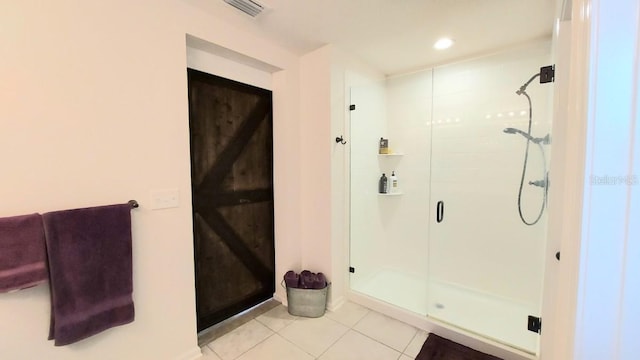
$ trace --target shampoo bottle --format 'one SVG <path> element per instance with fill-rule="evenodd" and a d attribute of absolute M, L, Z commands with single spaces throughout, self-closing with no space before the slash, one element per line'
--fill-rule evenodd
<path fill-rule="evenodd" d="M 379 180 L 379 193 L 383 194 L 387 193 L 388 189 L 388 180 L 384 172 Z"/>
<path fill-rule="evenodd" d="M 392 173 L 389 179 L 390 181 L 390 193 L 394 193 L 395 194 L 399 193 L 399 188 L 398 179 L 396 175 L 395 176 L 395 171 L 392 171 Z"/>

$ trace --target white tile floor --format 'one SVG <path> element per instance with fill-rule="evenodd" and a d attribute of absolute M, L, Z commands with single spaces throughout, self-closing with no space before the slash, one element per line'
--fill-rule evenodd
<path fill-rule="evenodd" d="M 281 305 L 202 347 L 203 360 L 305 360 L 309 359 L 332 360 L 402 360 L 415 359 L 428 334 L 411 326 L 368 309 L 354 303 L 348 302 L 335 312 L 328 312 L 322 317 L 313 319 L 289 315 L 286 308 Z"/>

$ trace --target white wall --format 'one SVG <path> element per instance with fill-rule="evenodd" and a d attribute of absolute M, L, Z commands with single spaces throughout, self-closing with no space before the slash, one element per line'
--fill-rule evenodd
<path fill-rule="evenodd" d="M 331 49 L 328 45 L 301 57 L 300 68 L 301 94 L 300 93 L 301 155 L 305 160 L 301 165 L 302 197 L 303 204 L 301 216 L 302 258 L 302 268 L 315 272 L 323 272 L 331 282 L 334 274 L 331 264 L 332 255 L 331 236 L 331 160 L 329 156 L 331 149 Z"/>
<path fill-rule="evenodd" d="M 4 216 L 138 200 L 142 206 L 133 212 L 135 322 L 106 332 L 76 344 L 57 348 L 46 340 L 49 321 L 49 298 L 47 286 L 43 286 L 11 294 L 0 294 L 0 352 L 4 357 L 19 359 L 99 359 L 128 358 L 188 359 L 198 355 L 196 331 L 191 214 L 185 34 L 190 34 L 284 70 L 273 75 L 277 272 L 300 262 L 300 187 L 297 112 L 297 58 L 268 41 L 235 26 L 232 36 L 224 20 L 204 14 L 180 1 L 137 1 L 85 2 L 68 0 L 54 2 L 26 1 L 1 5 L 0 64 L 0 151 L 3 167 L 0 216 Z M 149 209 L 149 194 L 152 189 L 177 188 L 181 195 L 179 208 L 155 211 Z"/>
<path fill-rule="evenodd" d="M 428 263 L 429 226 L 431 222 L 430 190 L 431 174 L 430 167 L 432 136 L 431 120 L 432 116 L 433 83 L 432 70 L 428 70 L 387 79 L 386 85 L 387 97 L 387 109 L 386 120 L 389 131 L 390 144 L 394 151 L 404 153 L 402 157 L 384 158 L 381 164 L 388 173 L 395 169 L 403 196 L 386 199 L 385 215 L 385 228 L 384 237 L 387 242 L 385 253 L 389 255 L 385 258 L 386 266 L 396 268 L 423 279 L 423 283 L 427 283 Z"/>

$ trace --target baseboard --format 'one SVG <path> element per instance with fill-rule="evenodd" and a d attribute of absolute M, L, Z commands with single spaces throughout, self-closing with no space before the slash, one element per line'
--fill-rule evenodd
<path fill-rule="evenodd" d="M 286 307 L 288 305 L 287 301 L 286 294 L 284 296 L 280 296 L 278 293 L 274 293 L 273 298 L 275 300 L 279 302 Z"/>
<path fill-rule="evenodd" d="M 330 303 L 327 304 L 327 309 L 331 311 L 335 311 L 341 307 L 346 301 L 346 297 L 344 296 L 342 296 L 336 299 L 332 299 Z"/>
<path fill-rule="evenodd" d="M 201 348 L 196 346 L 189 351 L 180 356 L 176 357 L 176 360 L 191 360 L 200 359 L 202 356 Z"/>

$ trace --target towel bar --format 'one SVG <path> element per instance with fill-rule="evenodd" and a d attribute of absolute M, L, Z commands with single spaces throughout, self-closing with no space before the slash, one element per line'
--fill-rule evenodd
<path fill-rule="evenodd" d="M 127 204 L 129 204 L 131 208 L 137 208 L 139 207 L 139 203 L 135 200 L 131 200 L 127 202 L 129 203 Z"/>

